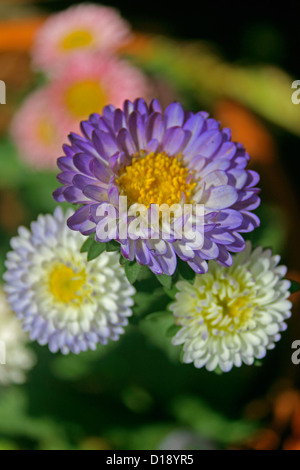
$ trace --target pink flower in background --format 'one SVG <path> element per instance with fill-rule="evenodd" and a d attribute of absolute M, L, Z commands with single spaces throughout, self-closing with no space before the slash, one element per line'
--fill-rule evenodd
<path fill-rule="evenodd" d="M 58 119 L 64 128 L 68 127 L 68 131 L 79 131 L 79 123 L 94 113 L 101 113 L 104 106 L 110 104 L 120 108 L 126 98 L 132 100 L 138 97 L 143 96 L 146 100 L 150 98 L 151 92 L 150 86 L 147 79 L 143 73 L 125 61 L 116 58 L 101 54 L 87 53 L 77 53 L 76 57 L 71 58 L 65 65 L 65 67 L 58 72 L 49 85 L 50 104 L 58 115 Z"/>
<path fill-rule="evenodd" d="M 88 4 L 80 4 L 82 5 L 73 6 L 66 10 L 51 16 L 45 23 L 37 34 L 32 53 L 35 67 L 51 74 L 53 70 L 62 65 L 63 61 L 80 51 L 113 51 L 128 41 L 130 37 L 130 28 L 126 21 L 122 19 L 118 11 L 113 8 L 98 5 Z"/>
<path fill-rule="evenodd" d="M 20 157 L 28 163 L 38 169 L 45 168 L 55 168 L 57 157 L 60 155 L 67 131 L 58 121 L 56 115 L 49 107 L 48 90 L 46 87 L 31 94 L 25 101 L 15 116 L 12 122 L 11 131 L 12 136 L 19 150 Z"/>

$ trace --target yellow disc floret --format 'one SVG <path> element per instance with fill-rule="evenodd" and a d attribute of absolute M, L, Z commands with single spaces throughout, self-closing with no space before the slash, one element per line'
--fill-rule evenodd
<path fill-rule="evenodd" d="M 152 204 L 166 204 L 170 205 L 179 203 L 183 192 L 187 203 L 196 184 L 192 180 L 188 183 L 189 170 L 181 164 L 178 158 L 174 157 L 170 157 L 164 153 L 153 153 L 153 152 L 144 157 L 137 157 L 133 158 L 131 165 L 128 165 L 117 181 L 123 195 L 127 196 L 128 200 L 130 204 L 136 203 L 143 204 L 148 207 Z"/>
<path fill-rule="evenodd" d="M 210 333 L 217 330 L 220 332 L 229 333 L 246 327 L 249 323 L 256 310 L 256 293 L 255 284 L 252 279 L 249 279 L 247 272 L 244 277 L 237 268 L 233 276 L 227 275 L 221 269 L 203 275 L 203 279 L 196 278 L 195 284 L 198 288 L 197 296 L 194 296 L 193 300 L 196 317 L 201 316 L 204 320 L 207 328 Z M 197 310 L 200 304 L 202 309 Z"/>
<path fill-rule="evenodd" d="M 81 118 L 86 118 L 92 113 L 101 111 L 106 102 L 106 96 L 104 91 L 101 85 L 97 81 L 89 80 L 84 80 L 73 84 L 69 87 L 66 93 L 66 104 L 71 114 L 76 117 Z"/>
<path fill-rule="evenodd" d="M 61 49 L 66 51 L 78 48 L 82 48 L 85 47 L 90 46 L 93 41 L 93 37 L 91 33 L 89 31 L 85 30 L 77 30 L 70 33 L 66 36 L 62 40 L 60 45 Z"/>
<path fill-rule="evenodd" d="M 38 137 L 45 145 L 49 145 L 52 144 L 56 137 L 56 133 L 55 128 L 51 121 L 46 118 L 41 118 L 38 124 L 37 129 L 37 133 Z"/>
<path fill-rule="evenodd" d="M 57 264 L 50 274 L 49 284 L 50 290 L 56 299 L 62 302 L 67 303 L 71 301 L 77 301 L 81 302 L 86 295 L 83 291 L 86 281 L 86 274 L 84 270 L 78 273 L 77 273 L 71 268 L 62 263 L 61 264 Z"/>

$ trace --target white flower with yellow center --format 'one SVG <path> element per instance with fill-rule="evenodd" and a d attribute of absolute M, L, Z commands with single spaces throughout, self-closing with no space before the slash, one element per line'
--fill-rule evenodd
<path fill-rule="evenodd" d="M 36 340 L 42 345 L 49 344 L 50 352 L 75 353 L 89 349 L 95 350 L 98 343 L 106 344 L 108 339 L 117 340 L 124 331 L 123 327 L 127 325 L 133 303 L 132 296 L 135 291 L 128 281 L 123 268 L 119 263 L 119 256 L 114 252 L 104 252 L 96 259 L 88 262 L 86 254 L 79 252 L 85 237 L 67 228 L 66 221 L 71 212 L 64 215 L 61 209 L 57 208 L 53 215 L 39 216 L 36 222 L 31 223 L 31 231 L 23 227 L 19 228 L 19 236 L 12 239 L 11 244 L 14 251 L 8 252 L 4 278 L 6 282 L 5 289 L 8 295 L 8 300 L 17 317 L 23 320 L 23 329 L 29 332 L 32 340 Z"/>
<path fill-rule="evenodd" d="M 287 326 L 285 320 L 290 317 L 291 302 L 287 299 L 289 295 L 290 281 L 283 279 L 286 273 L 286 266 L 278 266 L 280 256 L 271 254 L 271 250 L 264 250 L 260 246 L 251 253 L 251 244 L 247 241 L 245 250 L 234 257 L 233 265 L 229 268 L 223 267 L 213 261 L 209 261 L 209 269 L 207 273 L 202 275 L 197 275 L 193 284 L 186 281 L 178 281 L 177 286 L 178 291 L 175 301 L 170 307 L 176 318 L 176 323 L 182 327 L 171 341 L 175 345 L 183 344 L 183 363 L 194 363 L 195 367 L 200 368 L 205 366 L 207 370 L 211 371 L 219 367 L 224 372 L 231 370 L 233 366 L 239 367 L 243 364 L 252 365 L 255 359 L 260 359 L 264 357 L 267 350 L 274 348 L 275 344 L 280 338 L 280 332 L 285 330 Z"/>
<path fill-rule="evenodd" d="M 5 298 L 2 288 L 0 288 L 0 385 L 8 385 L 12 383 L 23 383 L 26 378 L 26 373 L 34 364 L 34 354 L 27 345 L 28 341 L 28 338 L 26 334 L 22 329 L 20 323 L 11 310 Z"/>

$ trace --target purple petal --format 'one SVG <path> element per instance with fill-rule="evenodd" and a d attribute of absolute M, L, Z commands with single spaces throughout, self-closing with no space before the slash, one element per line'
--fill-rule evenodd
<path fill-rule="evenodd" d="M 219 247 L 219 255 L 217 259 L 218 262 L 223 266 L 224 266 L 228 267 L 232 265 L 232 258 L 230 254 L 224 247 L 220 246 Z"/>
<path fill-rule="evenodd" d="M 174 248 L 169 244 L 171 243 L 166 243 L 167 247 L 167 253 L 163 255 L 156 259 L 159 261 L 164 273 L 168 275 L 173 275 L 176 269 L 177 264 L 177 260 L 176 255 Z"/>
<path fill-rule="evenodd" d="M 103 182 L 104 183 L 109 183 L 110 180 L 112 176 L 112 174 L 110 170 L 103 162 L 96 158 L 94 158 L 94 159 L 91 163 L 90 167 L 92 172 L 98 180 Z"/>
<path fill-rule="evenodd" d="M 171 103 L 166 109 L 164 115 L 165 123 L 167 128 L 172 127 L 178 126 L 182 126 L 184 121 L 184 112 L 182 107 L 180 103 Z"/>
<path fill-rule="evenodd" d="M 202 169 L 200 175 L 202 180 L 206 175 L 207 175 L 212 172 L 221 170 L 225 171 L 226 170 L 230 167 L 230 163 L 228 160 L 224 159 L 220 159 L 218 160 L 214 160 L 209 163 Z"/>
<path fill-rule="evenodd" d="M 53 193 L 53 197 L 55 201 L 60 202 L 64 202 L 66 200 L 64 194 L 64 192 L 66 188 L 64 186 L 56 189 Z"/>
<path fill-rule="evenodd" d="M 76 169 L 73 162 L 73 158 L 67 157 L 59 157 L 57 160 L 57 164 L 59 168 L 63 171 L 74 170 Z"/>
<path fill-rule="evenodd" d="M 235 252 L 240 252 L 244 250 L 245 248 L 245 242 L 242 236 L 236 232 L 232 233 L 232 234 L 234 238 L 234 241 L 229 245 L 227 247 L 230 251 Z"/>
<path fill-rule="evenodd" d="M 260 175 L 256 172 L 252 170 L 247 170 L 248 178 L 246 183 L 246 187 L 252 187 L 256 185 L 259 181 L 260 179 Z"/>
<path fill-rule="evenodd" d="M 96 183 L 96 180 L 93 178 L 88 177 L 81 174 L 76 174 L 73 179 L 73 184 L 78 188 L 82 190 L 83 189 L 88 185 L 92 185 Z"/>
<path fill-rule="evenodd" d="M 132 240 L 128 239 L 123 243 L 121 245 L 121 251 L 124 257 L 132 261 L 134 260 L 134 243 Z"/>
<path fill-rule="evenodd" d="M 189 154 L 191 158 L 196 154 L 200 154 L 205 157 L 210 158 L 218 149 L 222 142 L 222 134 L 217 130 L 210 130 L 212 131 L 207 131 L 202 134 L 196 139 L 193 140 L 192 143 L 187 145 L 184 152 L 185 155 Z"/>
<path fill-rule="evenodd" d="M 66 201 L 70 203 L 77 204 L 83 204 L 87 202 L 89 202 L 89 200 L 82 192 L 82 190 L 73 186 L 68 186 L 64 191 L 64 196 Z"/>
<path fill-rule="evenodd" d="M 83 190 L 83 194 L 90 199 L 101 202 L 103 201 L 107 201 L 107 190 L 98 186 L 94 185 L 87 185 Z"/>
<path fill-rule="evenodd" d="M 77 230 L 82 231 L 82 228 L 84 228 L 88 226 L 93 226 L 90 224 L 92 224 L 89 218 L 90 215 L 89 206 L 84 206 L 79 209 L 68 219 L 67 223 L 69 228 L 73 230 Z M 95 224 L 93 224 L 94 229 L 95 228 Z"/>
<path fill-rule="evenodd" d="M 88 121 L 83 121 L 80 123 L 80 127 L 83 134 L 90 140 L 91 140 L 93 131 L 94 131 L 95 127 Z"/>
<path fill-rule="evenodd" d="M 224 142 L 216 153 L 215 158 L 225 158 L 229 160 L 230 160 L 235 156 L 236 152 L 236 144 L 233 142 Z"/>
<path fill-rule="evenodd" d="M 193 258 L 193 260 L 188 261 L 188 264 L 196 273 L 201 274 L 206 273 L 208 269 L 208 266 L 206 261 L 202 259 L 197 255 Z"/>
<path fill-rule="evenodd" d="M 96 228 L 96 240 L 104 243 L 116 238 L 117 227 L 115 218 L 114 221 L 111 217 L 107 216 L 108 217 L 104 217 L 97 223 Z"/>
<path fill-rule="evenodd" d="M 136 147 L 139 151 L 145 148 L 145 130 L 143 120 L 140 114 L 136 112 L 133 112 L 130 116 L 128 126 L 129 124 L 129 129 L 134 142 Z"/>
<path fill-rule="evenodd" d="M 194 138 L 198 137 L 200 133 L 203 128 L 204 122 L 204 118 L 198 113 L 196 114 L 191 116 L 185 123 L 183 127 L 184 130 L 187 130 L 191 132 L 191 134 Z"/>
<path fill-rule="evenodd" d="M 154 113 L 162 113 L 162 110 L 160 105 L 157 99 L 153 99 L 150 104 L 150 105 L 149 109 L 150 113 L 156 112 Z"/>
<path fill-rule="evenodd" d="M 72 180 L 73 180 L 75 174 L 77 174 L 73 171 L 65 171 L 57 175 L 57 179 L 60 183 L 65 184 L 72 184 Z"/>
<path fill-rule="evenodd" d="M 244 211 L 242 212 L 243 216 L 243 221 L 240 227 L 239 228 L 239 232 L 243 232 L 245 233 L 249 232 L 253 230 L 260 225 L 260 221 L 257 215 L 247 211 Z"/>
<path fill-rule="evenodd" d="M 224 228 L 228 228 L 232 230 L 237 228 L 240 227 L 243 221 L 243 215 L 239 212 L 235 210 L 231 209 L 228 209 L 224 210 L 224 209 L 218 213 L 215 218 L 215 222 L 219 224 Z"/>
<path fill-rule="evenodd" d="M 120 129 L 125 128 L 126 125 L 124 113 L 119 109 L 117 109 L 114 114 L 114 118 L 113 122 L 114 126 L 114 130 L 117 134 L 120 130 Z"/>
<path fill-rule="evenodd" d="M 162 148 L 166 153 L 167 155 L 171 156 L 175 155 L 180 152 L 180 150 L 185 138 L 185 133 L 182 128 L 177 127 L 173 127 L 168 129 L 167 129 L 164 136 L 162 144 Z"/>
<path fill-rule="evenodd" d="M 74 157 L 73 162 L 74 160 L 74 164 L 79 171 L 87 175 L 92 176 L 94 176 L 93 175 L 90 169 L 90 164 L 92 161 L 94 157 L 91 156 L 84 153 L 77 153 Z"/>
<path fill-rule="evenodd" d="M 135 111 L 136 111 L 142 115 L 146 115 L 147 117 L 149 110 L 148 112 L 148 107 L 144 99 L 140 98 L 137 98 L 134 103 L 134 107 Z"/>
<path fill-rule="evenodd" d="M 136 258 L 139 264 L 146 265 L 148 264 L 150 260 L 150 256 L 148 248 L 146 242 L 143 240 L 137 240 L 134 242 L 135 252 Z"/>
<path fill-rule="evenodd" d="M 160 143 L 162 140 L 165 129 L 165 127 L 162 115 L 158 113 L 153 113 L 150 117 L 147 124 L 146 135 L 148 141 L 150 141 L 154 139 L 158 141 Z"/>
<path fill-rule="evenodd" d="M 101 130 L 95 130 L 93 134 L 92 140 L 99 155 L 106 160 L 107 160 L 114 154 L 119 150 L 118 146 L 116 142 L 111 136 L 110 134 Z"/>
<path fill-rule="evenodd" d="M 105 118 L 108 122 L 112 125 L 114 117 L 114 113 L 116 109 L 113 105 L 108 105 L 104 107 L 102 113 Z"/>
<path fill-rule="evenodd" d="M 152 271 L 153 272 L 158 275 L 163 274 L 163 270 L 159 262 L 159 257 L 151 253 L 150 254 L 150 260 L 148 264 L 148 266 Z"/>
<path fill-rule="evenodd" d="M 217 244 L 211 240 L 209 238 L 205 237 L 203 246 L 200 251 L 203 258 L 208 259 L 214 259 L 218 257 L 219 253 L 219 248 Z"/>
<path fill-rule="evenodd" d="M 138 149 L 137 148 L 133 140 L 128 131 L 129 130 L 123 128 L 123 130 L 122 128 L 118 134 L 117 139 L 117 140 L 119 147 L 128 155 L 132 156 L 136 154 Z"/>
<path fill-rule="evenodd" d="M 210 190 L 209 198 L 205 203 L 209 208 L 214 209 L 218 209 L 227 208 L 231 206 L 236 202 L 238 197 L 236 189 L 234 187 L 227 185 L 223 185 Z"/>
<path fill-rule="evenodd" d="M 123 107 L 126 120 L 127 123 L 129 118 L 130 114 L 134 111 L 134 105 L 131 101 L 127 100 L 125 100 L 124 105 Z"/>
<path fill-rule="evenodd" d="M 119 202 L 119 192 L 117 187 L 113 185 L 112 185 L 108 192 L 108 199 L 111 204 L 115 206 L 118 206 Z"/>

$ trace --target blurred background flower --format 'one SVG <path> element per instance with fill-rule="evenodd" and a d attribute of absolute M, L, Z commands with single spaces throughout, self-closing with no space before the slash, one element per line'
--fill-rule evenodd
<path fill-rule="evenodd" d="M 64 67 L 51 82 L 48 89 L 49 95 L 49 101 L 48 105 L 54 111 L 59 123 L 63 124 L 64 128 L 77 132 L 79 131 L 79 123 L 93 113 L 100 113 L 105 105 L 111 104 L 117 107 L 121 107 L 125 99 L 133 99 L 143 96 L 147 99 L 151 96 L 151 90 L 144 75 L 138 69 L 127 63 L 116 58 L 100 54 L 78 54 L 66 62 Z"/>
<path fill-rule="evenodd" d="M 3 290 L 0 287 L 0 347 L 1 351 L 0 360 L 0 390 L 3 385 L 18 384 L 25 382 L 26 378 L 26 374 L 33 366 L 35 362 L 35 358 L 33 353 L 28 345 L 29 339 L 27 334 L 22 329 L 20 321 L 15 316 L 6 300 Z"/>
<path fill-rule="evenodd" d="M 49 90 L 45 87 L 31 93 L 14 116 L 11 126 L 11 134 L 18 148 L 20 158 L 22 158 L 36 169 L 43 168 L 56 168 L 57 157 L 61 152 L 61 148 L 69 128 L 58 120 L 58 116 L 51 110 Z"/>
<path fill-rule="evenodd" d="M 93 39 L 91 43 L 83 23 L 76 20 L 76 28 L 72 30 L 72 9 L 62 13 L 65 8 L 77 5 L 79 1 L 3 0 L 0 6 L 0 79 L 5 81 L 7 92 L 6 105 L 0 105 L 0 270 L 2 274 L 10 240 L 21 223 L 27 225 L 41 213 L 53 212 L 55 203 L 50 196 L 57 185 L 53 166 L 69 131 L 76 131 L 78 122 L 70 113 L 65 100 L 67 89 L 63 87 L 45 100 L 41 96 L 65 76 L 64 86 L 72 84 L 76 73 L 68 74 L 67 61 L 50 51 L 55 41 L 67 41 L 67 45 L 81 44 L 80 52 L 71 46 L 71 62 L 78 52 L 87 56 L 76 65 L 77 70 L 89 62 L 89 54 L 109 54 L 116 70 L 120 63 L 127 69 L 126 76 L 136 76 L 132 94 L 147 93 L 159 99 L 164 108 L 174 100 L 182 101 L 184 108 L 194 111 L 205 109 L 233 131 L 233 140 L 243 142 L 251 157 L 250 166 L 261 174 L 262 203 L 257 212 L 262 224 L 248 237 L 254 245 L 270 246 L 289 268 L 286 278 L 300 280 L 299 211 L 299 190 L 297 164 L 300 130 L 300 108 L 291 101 L 292 81 L 300 78 L 299 62 L 297 58 L 298 18 L 287 2 L 281 12 L 260 5 L 247 10 L 244 16 L 238 8 L 227 6 L 227 15 L 217 14 L 215 4 L 207 2 L 201 5 L 201 17 L 195 13 L 193 5 L 186 1 L 184 10 L 162 3 L 113 0 L 104 2 L 114 10 L 104 16 L 120 34 L 114 36 L 116 41 L 99 42 L 91 22 L 88 30 Z M 69 356 L 55 355 L 37 344 L 31 346 L 38 358 L 27 383 L 0 387 L 0 448 L 35 449 L 137 449 L 178 448 L 299 449 L 299 410 L 300 368 L 291 361 L 291 342 L 300 338 L 299 293 L 292 294 L 294 306 L 288 329 L 274 350 L 269 352 L 260 367 L 242 367 L 227 374 L 217 375 L 179 362 L 180 349 L 170 344 L 175 333 L 171 314 L 165 314 L 174 293 L 142 270 L 136 282 L 135 306 L 126 335 L 104 348 Z M 81 88 L 72 108 L 83 114 L 89 112 Z M 49 44 L 43 44 L 42 38 L 52 23 Z M 117 74 L 109 85 L 122 87 Z M 87 52 L 91 44 L 100 50 Z M 96 73 L 98 87 L 104 86 Z M 103 102 L 112 96 L 106 91 Z M 95 1 L 98 12 L 102 2 Z"/>
<path fill-rule="evenodd" d="M 126 43 L 130 37 L 130 26 L 119 14 L 117 10 L 107 7 L 94 4 L 85 3 L 80 5 L 75 5 L 64 11 L 51 16 L 43 25 L 36 35 L 32 51 L 33 60 L 33 64 L 47 73 L 52 74 L 55 69 L 64 65 L 64 61 L 71 56 L 76 56 L 78 51 L 82 51 L 87 52 L 91 51 L 96 52 L 102 51 L 106 52 L 115 50 Z"/>

